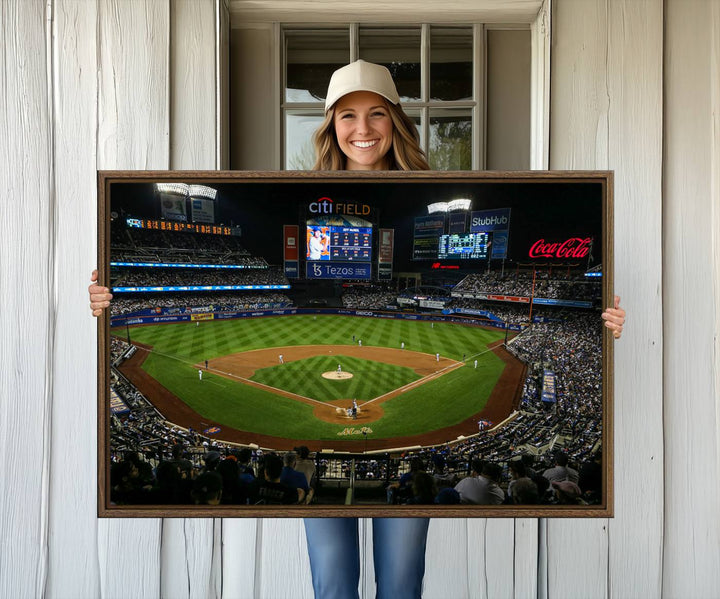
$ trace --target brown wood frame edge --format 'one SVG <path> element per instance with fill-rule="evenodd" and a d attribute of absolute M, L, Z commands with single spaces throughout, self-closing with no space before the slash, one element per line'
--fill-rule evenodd
<path fill-rule="evenodd" d="M 437 505 L 430 507 L 402 506 L 255 506 L 108 506 L 110 480 L 106 467 L 109 456 L 109 408 L 105 399 L 109 397 L 109 382 L 107 363 L 109 352 L 109 312 L 98 318 L 98 374 L 97 387 L 98 427 L 97 431 L 98 478 L 97 517 L 144 518 L 271 517 L 275 518 L 316 517 L 542 518 L 614 518 L 614 410 L 613 335 L 603 326 L 602 348 L 603 408 L 603 474 L 604 502 L 598 505 L 584 506 L 555 505 L 518 507 L 512 505 L 451 507 Z M 106 276 L 109 271 L 110 239 L 108 185 L 114 182 L 176 181 L 193 179 L 197 182 L 229 183 L 242 181 L 277 182 L 292 180 L 403 181 L 434 180 L 461 181 L 550 183 L 565 182 L 601 182 L 603 189 L 602 237 L 603 241 L 603 297 L 606 307 L 613 305 L 614 287 L 614 209 L 614 171 L 607 170 L 551 171 L 255 171 L 184 171 L 98 170 L 97 174 L 98 186 L 98 283 L 107 286 Z"/>

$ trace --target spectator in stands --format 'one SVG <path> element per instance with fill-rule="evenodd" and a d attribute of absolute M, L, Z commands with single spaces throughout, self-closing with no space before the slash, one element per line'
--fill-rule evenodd
<path fill-rule="evenodd" d="M 520 457 L 524 466 L 527 477 L 533 478 L 537 473 L 533 467 L 535 462 L 533 454 L 524 454 Z"/>
<path fill-rule="evenodd" d="M 221 502 L 223 504 L 245 504 L 247 499 L 247 492 L 248 484 L 240 479 L 238 463 L 235 456 L 231 455 L 220 461 L 215 470 L 222 477 L 223 491 Z"/>
<path fill-rule="evenodd" d="M 216 472 L 211 471 L 200 474 L 195 480 L 193 485 L 192 496 L 195 504 L 208 505 L 216 506 L 220 504 L 223 490 L 222 477 Z"/>
<path fill-rule="evenodd" d="M 255 479 L 255 471 L 250 463 L 252 458 L 252 450 L 246 447 L 241 449 L 236 452 L 239 474 L 240 479 L 249 484 L 251 482 Z"/>
<path fill-rule="evenodd" d="M 455 486 L 455 490 L 460 494 L 461 503 L 466 503 L 480 505 L 498 505 L 503 503 L 505 495 L 498 483 L 501 472 L 500 467 L 496 464 L 475 458 L 472 461 L 471 466 L 472 470 L 471 475 L 463 479 Z"/>
<path fill-rule="evenodd" d="M 602 463 L 602 450 L 598 449 L 592 456 L 590 460 L 583 463 L 580 467 L 578 485 L 583 491 L 583 498 L 590 503 L 596 503 L 600 501 L 602 497 L 602 480 L 603 476 Z"/>
<path fill-rule="evenodd" d="M 551 485 L 556 494 L 559 504 L 580 504 L 584 503 L 581 496 L 582 492 L 579 486 L 574 482 L 567 480 L 561 481 L 553 481 Z"/>
<path fill-rule="evenodd" d="M 541 503 L 538 487 L 534 481 L 529 478 L 525 477 L 516 480 L 513 488 L 512 501 L 513 504 L 534 505 Z"/>
<path fill-rule="evenodd" d="M 257 478 L 249 487 L 250 504 L 294 504 L 302 502 L 305 496 L 304 491 L 300 488 L 292 487 L 280 482 L 283 465 L 283 460 L 275 453 L 264 454 L 263 467 L 264 478 Z"/>
<path fill-rule="evenodd" d="M 221 454 L 217 451 L 213 450 L 206 453 L 204 459 L 205 465 L 204 472 L 215 471 L 220 462 L 221 458 Z"/>
<path fill-rule="evenodd" d="M 435 483 L 435 479 L 429 474 L 425 472 L 417 472 L 413 478 L 411 483 L 412 495 L 407 501 L 408 504 L 433 504 L 438 493 L 437 487 Z"/>
<path fill-rule="evenodd" d="M 296 464 L 295 469 L 301 472 L 305 475 L 308 485 L 314 487 L 314 479 L 316 468 L 314 461 L 309 456 L 310 452 L 307 446 L 301 446 L 296 448 L 298 454 L 298 458 Z"/>
<path fill-rule="evenodd" d="M 389 504 L 404 503 L 410 498 L 412 481 L 415 475 L 426 470 L 423 460 L 418 457 L 413 457 L 410 461 L 410 466 L 408 471 L 401 475 L 398 481 L 389 484 L 387 490 L 387 499 Z"/>
<path fill-rule="evenodd" d="M 568 466 L 568 455 L 561 451 L 557 451 L 555 454 L 555 467 L 543 471 L 543 477 L 552 483 L 555 482 L 568 480 L 576 484 L 579 482 L 579 475 L 576 470 Z"/>
<path fill-rule="evenodd" d="M 297 453 L 290 451 L 285 454 L 284 459 L 284 466 L 281 473 L 280 482 L 294 488 L 299 488 L 303 490 L 305 494 L 304 502 L 309 503 L 312 499 L 312 495 L 315 491 L 310 488 L 304 473 L 297 471 L 295 468 L 297 461 Z"/>

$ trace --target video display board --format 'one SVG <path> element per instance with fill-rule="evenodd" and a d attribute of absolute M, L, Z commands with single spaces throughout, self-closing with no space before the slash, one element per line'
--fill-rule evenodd
<path fill-rule="evenodd" d="M 308 261 L 319 261 L 328 260 L 344 262 L 354 261 L 359 262 L 370 262 L 372 255 L 372 227 L 356 227 L 307 225 L 307 246 L 306 257 Z"/>

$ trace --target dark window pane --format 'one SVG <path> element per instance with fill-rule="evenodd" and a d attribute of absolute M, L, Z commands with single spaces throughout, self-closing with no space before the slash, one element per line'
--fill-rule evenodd
<path fill-rule="evenodd" d="M 421 54 L 420 50 L 421 34 L 420 28 L 383 29 L 361 28 L 359 32 L 359 57 L 364 60 L 386 66 L 390 71 L 392 75 L 402 102 L 421 100 Z"/>
<path fill-rule="evenodd" d="M 473 100 L 473 37 L 471 28 L 436 28 L 431 28 L 430 45 L 430 100 L 438 101 Z"/>
<path fill-rule="evenodd" d="M 350 62 L 349 39 L 349 32 L 346 28 L 339 30 L 307 31 L 288 31 L 285 36 L 286 50 L 286 87 L 284 95 L 286 102 L 311 102 L 324 100 L 331 75 L 336 69 Z"/>

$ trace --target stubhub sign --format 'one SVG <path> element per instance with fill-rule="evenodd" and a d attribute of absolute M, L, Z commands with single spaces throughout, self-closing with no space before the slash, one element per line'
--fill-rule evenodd
<path fill-rule="evenodd" d="M 311 279 L 371 279 L 371 263 L 365 263 L 325 262 L 306 262 L 306 278 Z"/>
<path fill-rule="evenodd" d="M 510 223 L 510 208 L 503 208 L 501 209 L 496 209 L 480 211 L 475 211 L 471 213 L 471 223 L 470 232 L 486 232 L 498 230 L 508 230 Z"/>

